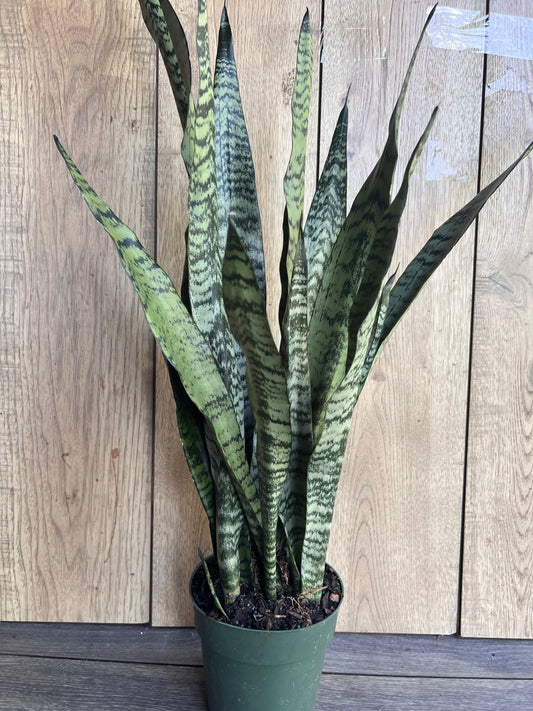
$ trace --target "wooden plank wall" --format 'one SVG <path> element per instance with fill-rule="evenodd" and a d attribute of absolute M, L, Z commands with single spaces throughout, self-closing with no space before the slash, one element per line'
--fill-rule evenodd
<path fill-rule="evenodd" d="M 0 24 L 0 166 L 2 303 L 1 342 L 0 579 L 0 615 L 2 619 L 136 622 L 149 616 L 151 452 L 152 448 L 152 342 L 110 243 L 87 213 L 59 163 L 51 134 L 58 134 L 93 180 L 96 188 L 154 244 L 154 186 L 155 52 L 141 25 L 140 11 L 128 9 L 128 3 L 23 0 L 19 3 L 3 3 Z"/>
<path fill-rule="evenodd" d="M 510 179 L 490 203 L 480 219 L 476 271 L 469 449 L 467 476 L 464 578 L 461 631 L 466 635 L 481 636 L 533 637 L 533 323 L 533 255 L 532 164 L 529 160 Z M 533 62 L 511 57 L 489 56 L 487 71 L 487 91 L 482 162 L 482 182 L 491 180 L 500 166 L 507 162 L 533 138 L 532 106 L 533 80 Z M 491 11 L 533 17 L 530 2 L 516 0 L 491 1 Z M 531 46 L 531 35 L 525 34 L 527 28 L 516 25 L 514 46 Z"/>
<path fill-rule="evenodd" d="M 179 156 L 180 135 L 171 96 L 135 2 L 95 0 L 90 7 L 74 8 L 64 0 L 25 0 L 0 14 L 0 214 L 2 218 L 0 380 L 0 620 L 151 622 L 157 625 L 188 625 L 192 620 L 187 604 L 187 583 L 198 545 L 207 546 L 207 528 L 180 450 L 166 371 L 153 345 L 134 296 L 106 237 L 89 217 L 52 147 L 51 133 L 58 133 L 96 188 L 177 279 L 182 267 L 187 185 Z M 347 597 L 339 624 L 341 630 L 446 634 L 461 628 L 464 634 L 531 637 L 532 528 L 530 343 L 528 337 L 531 285 L 528 161 L 480 221 L 477 257 L 473 232 L 437 276 L 395 334 L 366 387 L 353 423 L 329 556 L 345 578 Z M 244 104 L 257 171 L 269 276 L 269 313 L 274 318 L 278 296 L 276 278 L 283 206 L 281 181 L 290 149 L 290 96 L 298 29 L 306 5 L 315 28 L 316 68 L 323 58 L 321 104 L 316 80 L 311 114 L 308 195 L 350 83 L 349 194 L 353 195 L 376 160 L 403 75 L 427 11 L 426 2 L 315 0 L 268 4 L 228 1 Z M 437 103 L 441 112 L 415 178 L 401 237 L 400 266 L 413 255 L 435 226 L 475 193 L 478 179 L 480 131 L 483 125 L 481 180 L 484 184 L 519 153 L 532 131 L 530 62 L 488 56 L 487 80 L 503 88 L 489 92 L 483 117 L 483 54 L 435 48 L 426 38 L 411 83 L 400 135 L 400 168 Z M 463 520 L 472 294 L 475 288 L 465 530 Z M 528 2 L 493 2 L 490 11 L 533 18 Z M 196 0 L 174 2 L 191 39 L 194 35 Z M 447 0 L 447 6 L 484 12 L 485 0 Z M 208 1 L 214 39 L 222 0 Z M 324 26 L 322 55 L 319 49 L 322 18 Z"/>

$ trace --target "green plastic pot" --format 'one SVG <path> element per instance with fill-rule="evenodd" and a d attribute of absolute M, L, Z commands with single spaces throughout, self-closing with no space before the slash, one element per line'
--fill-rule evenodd
<path fill-rule="evenodd" d="M 210 618 L 196 605 L 191 595 L 194 607 L 195 625 L 201 639 L 208 701 L 210 711 L 275 711 L 286 709 L 293 711 L 313 711 L 315 704 L 327 645 L 334 633 L 340 603 L 334 612 L 322 621 L 308 627 L 286 631 L 268 631 L 244 629 Z"/>

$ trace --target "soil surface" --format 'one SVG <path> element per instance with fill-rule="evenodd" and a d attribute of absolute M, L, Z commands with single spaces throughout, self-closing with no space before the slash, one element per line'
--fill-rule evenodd
<path fill-rule="evenodd" d="M 241 586 L 241 593 L 234 603 L 225 607 L 230 624 L 245 628 L 263 630 L 287 630 L 309 626 L 327 618 L 338 606 L 342 598 L 342 586 L 339 578 L 331 566 L 326 566 L 323 592 L 320 602 L 313 602 L 303 596 L 296 594 L 289 581 L 289 576 L 281 573 L 283 587 L 282 594 L 274 601 L 269 600 L 251 586 L 245 585 Z M 192 580 L 191 589 L 195 603 L 207 616 L 228 623 L 216 606 L 208 585 L 203 567 L 200 567 Z M 216 562 L 212 558 L 208 562 L 210 572 L 219 600 L 223 599 L 222 590 Z"/>

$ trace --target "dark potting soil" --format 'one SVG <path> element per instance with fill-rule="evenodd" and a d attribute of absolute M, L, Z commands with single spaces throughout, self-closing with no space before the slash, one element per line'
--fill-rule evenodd
<path fill-rule="evenodd" d="M 335 611 L 342 598 L 342 586 L 339 578 L 331 566 L 326 566 L 321 602 L 313 602 L 307 598 L 295 593 L 288 576 L 281 569 L 282 592 L 276 600 L 270 601 L 248 584 L 241 586 L 241 593 L 233 603 L 225 608 L 230 624 L 240 627 L 261 630 L 288 630 L 309 626 L 322 620 Z M 216 606 L 209 588 L 203 567 L 200 567 L 193 578 L 191 585 L 191 591 L 195 602 L 201 610 L 211 618 L 228 623 Z M 214 560 L 210 559 L 208 563 L 210 572 L 219 600 L 223 599 L 218 569 Z"/>

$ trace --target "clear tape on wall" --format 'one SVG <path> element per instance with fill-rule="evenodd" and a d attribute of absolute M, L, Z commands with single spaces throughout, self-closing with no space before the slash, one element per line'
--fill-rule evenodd
<path fill-rule="evenodd" d="M 533 60 L 533 18 L 492 13 L 485 15 L 476 11 L 438 6 L 427 31 L 434 47 L 461 51 L 469 49 L 476 52 L 528 60 Z"/>
<path fill-rule="evenodd" d="M 481 53 L 525 60 L 533 60 L 533 18 L 492 13 L 487 15 L 476 11 L 439 6 L 427 30 L 433 47 L 461 51 L 468 50 Z M 444 179 L 463 180 L 469 177 L 460 173 L 446 161 L 441 142 L 437 140 L 428 141 L 426 172 L 426 180 L 437 181 Z M 529 78 L 517 66 L 507 66 L 503 74 L 486 85 L 486 96 L 502 91 L 509 91 L 533 94 L 533 87 Z"/>

